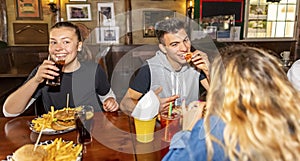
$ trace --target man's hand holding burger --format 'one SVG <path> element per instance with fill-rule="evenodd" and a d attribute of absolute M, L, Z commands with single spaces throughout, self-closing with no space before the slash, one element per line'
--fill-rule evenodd
<path fill-rule="evenodd" d="M 197 50 L 196 51 L 187 53 L 185 56 L 185 60 L 186 59 L 188 63 L 192 63 L 198 70 L 202 70 L 206 75 L 206 76 L 209 80 L 209 69 L 210 63 L 208 59 L 207 54 L 201 51 Z"/>

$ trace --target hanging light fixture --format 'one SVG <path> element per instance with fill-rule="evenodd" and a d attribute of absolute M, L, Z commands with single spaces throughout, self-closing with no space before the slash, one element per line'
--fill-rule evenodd
<path fill-rule="evenodd" d="M 189 7 L 193 7 L 193 0 L 189 0 Z"/>
<path fill-rule="evenodd" d="M 54 17 L 55 15 L 55 23 L 60 21 L 60 0 L 57 0 L 57 3 L 54 2 L 54 0 L 49 0 L 49 3 L 48 4 L 50 8 L 50 10 L 53 14 Z"/>
<path fill-rule="evenodd" d="M 193 17 L 193 13 L 192 15 L 193 11 L 193 7 L 194 9 L 193 4 L 193 0 L 187 0 L 186 4 L 187 2 L 187 14 L 190 19 L 194 18 Z"/>
<path fill-rule="evenodd" d="M 50 0 L 48 4 L 50 6 L 50 10 L 52 13 L 56 13 L 58 10 L 57 5 L 56 7 L 56 3 L 54 3 L 54 0 Z"/>

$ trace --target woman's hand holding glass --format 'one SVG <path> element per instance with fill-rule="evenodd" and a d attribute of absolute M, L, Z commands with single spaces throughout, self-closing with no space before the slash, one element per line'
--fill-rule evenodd
<path fill-rule="evenodd" d="M 42 83 L 44 80 L 49 79 L 54 79 L 54 76 L 58 76 L 59 74 L 59 68 L 56 67 L 54 62 L 49 60 L 44 60 L 42 64 L 39 67 L 35 76 L 34 75 L 34 79 L 35 79 L 37 83 Z"/>

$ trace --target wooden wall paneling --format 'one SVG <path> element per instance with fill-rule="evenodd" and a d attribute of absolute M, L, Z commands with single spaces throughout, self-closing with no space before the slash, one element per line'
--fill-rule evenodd
<path fill-rule="evenodd" d="M 5 0 L 0 0 L 0 5 L 1 3 L 0 8 L 0 41 L 8 42 L 6 41 L 8 41 L 7 38 L 8 33 L 6 32 L 8 32 L 7 29 L 7 17 L 6 2 Z"/>

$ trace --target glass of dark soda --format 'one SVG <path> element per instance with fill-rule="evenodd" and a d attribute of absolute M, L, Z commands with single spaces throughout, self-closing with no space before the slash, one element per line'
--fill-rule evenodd
<path fill-rule="evenodd" d="M 61 82 L 62 69 L 65 63 L 65 57 L 59 56 L 55 56 L 55 58 L 50 58 L 50 57 L 49 55 L 49 59 L 55 62 L 55 66 L 59 68 L 59 74 L 58 76 L 54 76 L 54 79 L 47 79 L 46 84 L 50 86 L 60 86 Z"/>

